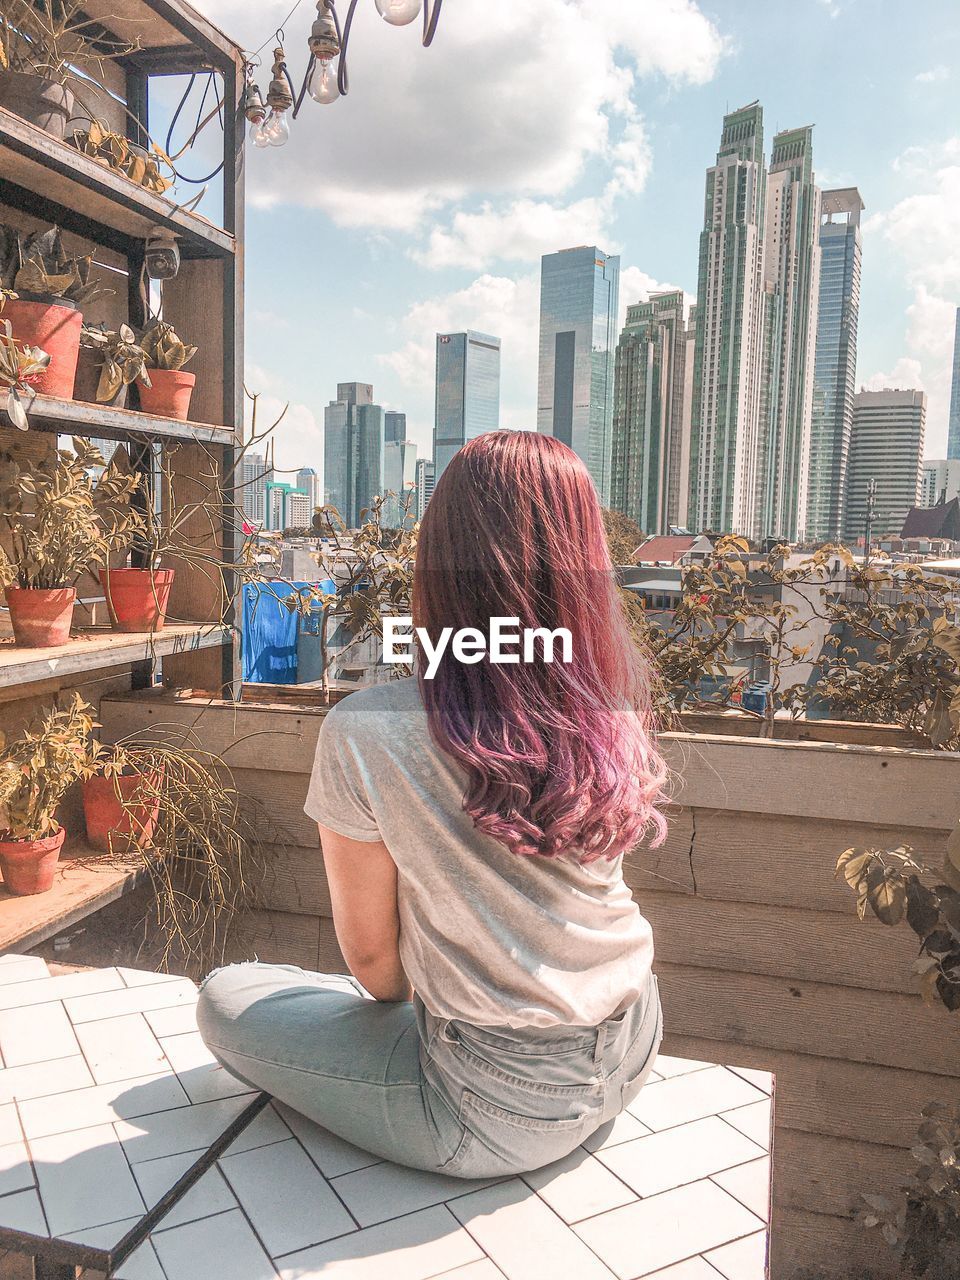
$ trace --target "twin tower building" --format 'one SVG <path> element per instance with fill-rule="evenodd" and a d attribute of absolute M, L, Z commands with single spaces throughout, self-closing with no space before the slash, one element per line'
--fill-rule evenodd
<path fill-rule="evenodd" d="M 854 402 L 863 204 L 856 188 L 821 192 L 814 182 L 811 126 L 777 133 L 768 167 L 765 161 L 762 108 L 756 102 L 726 116 L 716 163 L 707 171 L 703 228 L 700 236 L 697 303 L 687 312 L 682 291 L 663 292 L 628 308 L 626 326 L 616 341 L 620 260 L 588 246 L 547 255 L 542 268 L 538 427 L 569 443 L 590 467 L 604 503 L 635 518 L 645 532 L 665 532 L 672 526 L 790 540 L 832 540 L 842 536 Z"/>

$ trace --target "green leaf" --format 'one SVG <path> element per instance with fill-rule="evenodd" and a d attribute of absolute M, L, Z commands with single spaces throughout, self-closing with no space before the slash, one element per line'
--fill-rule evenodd
<path fill-rule="evenodd" d="M 875 915 L 886 925 L 896 925 L 904 918 L 906 907 L 906 892 L 903 880 L 894 869 L 875 867 L 867 873 L 867 899 Z"/>

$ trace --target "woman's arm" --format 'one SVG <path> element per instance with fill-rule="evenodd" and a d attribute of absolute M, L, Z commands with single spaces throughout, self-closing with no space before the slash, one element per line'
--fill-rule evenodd
<path fill-rule="evenodd" d="M 322 850 L 330 891 L 337 938 L 351 973 L 378 1001 L 400 1001 L 410 999 L 412 991 L 402 967 L 399 951 L 399 918 L 397 898 L 397 868 L 383 842 L 356 841 L 319 824 Z"/>

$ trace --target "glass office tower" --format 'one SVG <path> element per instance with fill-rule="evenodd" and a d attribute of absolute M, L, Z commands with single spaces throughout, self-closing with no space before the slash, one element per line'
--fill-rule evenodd
<path fill-rule="evenodd" d="M 949 415 L 948 439 L 947 456 L 948 460 L 955 460 L 960 459 L 960 307 L 957 307 L 956 324 L 952 372 L 952 390 Z"/>
<path fill-rule="evenodd" d="M 821 255 L 818 322 L 815 357 L 805 538 L 818 543 L 839 540 L 843 534 L 856 375 L 861 266 L 861 244 L 860 221 L 864 205 L 857 188 L 823 191 L 820 242 Z"/>
<path fill-rule="evenodd" d="M 615 390 L 615 351 L 617 347 L 620 257 L 603 253 L 595 246 L 580 246 L 542 257 L 538 402 L 538 431 L 558 438 L 573 449 L 588 466 L 604 507 L 610 503 L 612 437 Z"/>
<path fill-rule="evenodd" d="M 324 417 L 324 487 L 325 503 L 335 505 L 349 528 L 359 527 L 361 513 L 383 489 L 384 424 L 382 407 L 373 403 L 373 388 L 371 384 L 346 383 L 337 385 L 337 398 L 326 407 Z"/>
<path fill-rule="evenodd" d="M 407 430 L 406 413 L 397 411 L 386 411 L 384 415 L 384 434 L 386 443 L 397 442 L 404 442 L 407 438 Z"/>
<path fill-rule="evenodd" d="M 472 331 L 438 334 L 436 338 L 436 383 L 434 449 L 435 475 L 437 482 L 454 454 L 468 441 L 486 432 L 498 429 L 500 404 L 500 365 L 501 343 L 499 338 Z"/>

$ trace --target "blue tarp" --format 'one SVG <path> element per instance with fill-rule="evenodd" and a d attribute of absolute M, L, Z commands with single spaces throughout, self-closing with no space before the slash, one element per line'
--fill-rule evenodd
<path fill-rule="evenodd" d="M 300 582 L 290 583 L 282 582 L 259 584 L 247 584 L 243 587 L 242 618 L 242 678 L 246 683 L 297 684 L 297 643 L 301 620 L 300 615 L 283 605 L 283 600 L 297 590 L 319 587 L 331 593 L 335 589 L 332 581 L 328 579 L 315 583 Z"/>

